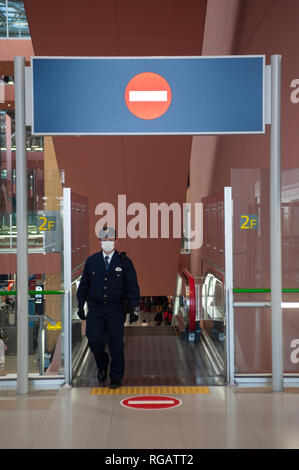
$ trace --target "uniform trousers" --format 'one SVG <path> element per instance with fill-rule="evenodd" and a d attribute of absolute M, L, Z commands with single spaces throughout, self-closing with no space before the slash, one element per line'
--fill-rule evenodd
<path fill-rule="evenodd" d="M 105 341 L 108 333 L 109 352 L 111 360 L 109 373 L 111 381 L 121 381 L 123 377 L 125 368 L 124 351 L 124 344 L 123 340 L 124 332 L 124 323 L 125 319 L 123 311 L 123 305 L 115 303 L 114 304 L 104 305 L 100 305 L 97 309 L 93 308 L 88 311 L 86 322 L 86 335 L 88 340 L 88 344 L 91 350 L 94 355 L 95 361 L 99 370 L 103 370 L 108 367 L 109 357 L 105 351 Z"/>

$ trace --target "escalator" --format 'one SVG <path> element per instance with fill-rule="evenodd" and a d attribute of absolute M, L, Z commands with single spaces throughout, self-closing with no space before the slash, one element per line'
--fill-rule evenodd
<path fill-rule="evenodd" d="M 126 368 L 122 386 L 184 386 L 221 385 L 225 384 L 223 352 L 209 333 L 200 327 L 199 317 L 196 306 L 200 303 L 196 298 L 195 281 L 187 270 L 183 270 L 178 274 L 177 291 L 173 299 L 174 314 L 171 325 L 158 325 L 151 321 L 147 323 L 142 319 L 146 316 L 141 312 L 140 318 L 137 324 L 125 326 L 124 342 L 125 346 L 125 360 Z M 86 337 L 82 336 L 82 343 L 75 356 L 73 371 L 73 387 L 98 387 L 99 383 L 96 376 L 97 370 L 95 362 L 87 344 Z"/>

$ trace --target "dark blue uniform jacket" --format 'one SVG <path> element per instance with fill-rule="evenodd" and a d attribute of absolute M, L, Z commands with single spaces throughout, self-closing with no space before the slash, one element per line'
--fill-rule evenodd
<path fill-rule="evenodd" d="M 78 307 L 79 309 L 84 307 L 85 301 L 88 302 L 88 311 L 97 310 L 103 306 L 111 306 L 113 309 L 113 304 L 122 304 L 126 295 L 127 295 L 130 307 L 133 309 L 139 305 L 140 293 L 135 269 L 131 260 L 127 257 L 124 258 L 119 252 L 115 251 L 111 259 L 108 270 L 105 269 L 105 264 L 102 251 L 100 251 L 87 258 L 79 286 L 77 291 Z"/>

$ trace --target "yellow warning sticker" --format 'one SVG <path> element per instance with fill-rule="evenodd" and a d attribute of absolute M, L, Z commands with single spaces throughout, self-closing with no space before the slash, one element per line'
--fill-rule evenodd
<path fill-rule="evenodd" d="M 54 325 L 52 325 L 49 323 L 48 322 L 47 329 L 48 330 L 61 330 L 62 326 L 61 321 L 56 322 Z"/>
<path fill-rule="evenodd" d="M 106 387 L 91 388 L 91 395 L 134 395 L 143 394 L 147 395 L 168 394 L 173 394 L 177 395 L 186 394 L 210 394 L 210 389 L 206 386 L 157 386 L 153 387 L 147 386 L 130 386 L 126 387 L 121 387 L 117 389 L 110 389 Z"/>

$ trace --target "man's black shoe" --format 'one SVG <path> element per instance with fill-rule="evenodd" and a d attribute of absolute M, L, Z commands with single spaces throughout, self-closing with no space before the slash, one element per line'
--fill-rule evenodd
<path fill-rule="evenodd" d="M 112 381 L 111 379 L 110 387 L 108 388 L 112 389 L 116 389 L 121 387 L 121 381 Z"/>
<path fill-rule="evenodd" d="M 107 376 L 107 370 L 98 370 L 97 375 L 98 381 L 100 382 L 104 382 L 106 380 Z"/>
<path fill-rule="evenodd" d="M 97 377 L 100 383 L 105 381 L 107 377 L 107 373 L 109 365 L 110 359 L 109 360 L 109 356 L 106 351 L 105 353 L 105 357 L 106 365 L 105 369 L 100 370 L 100 368 L 97 373 Z"/>

